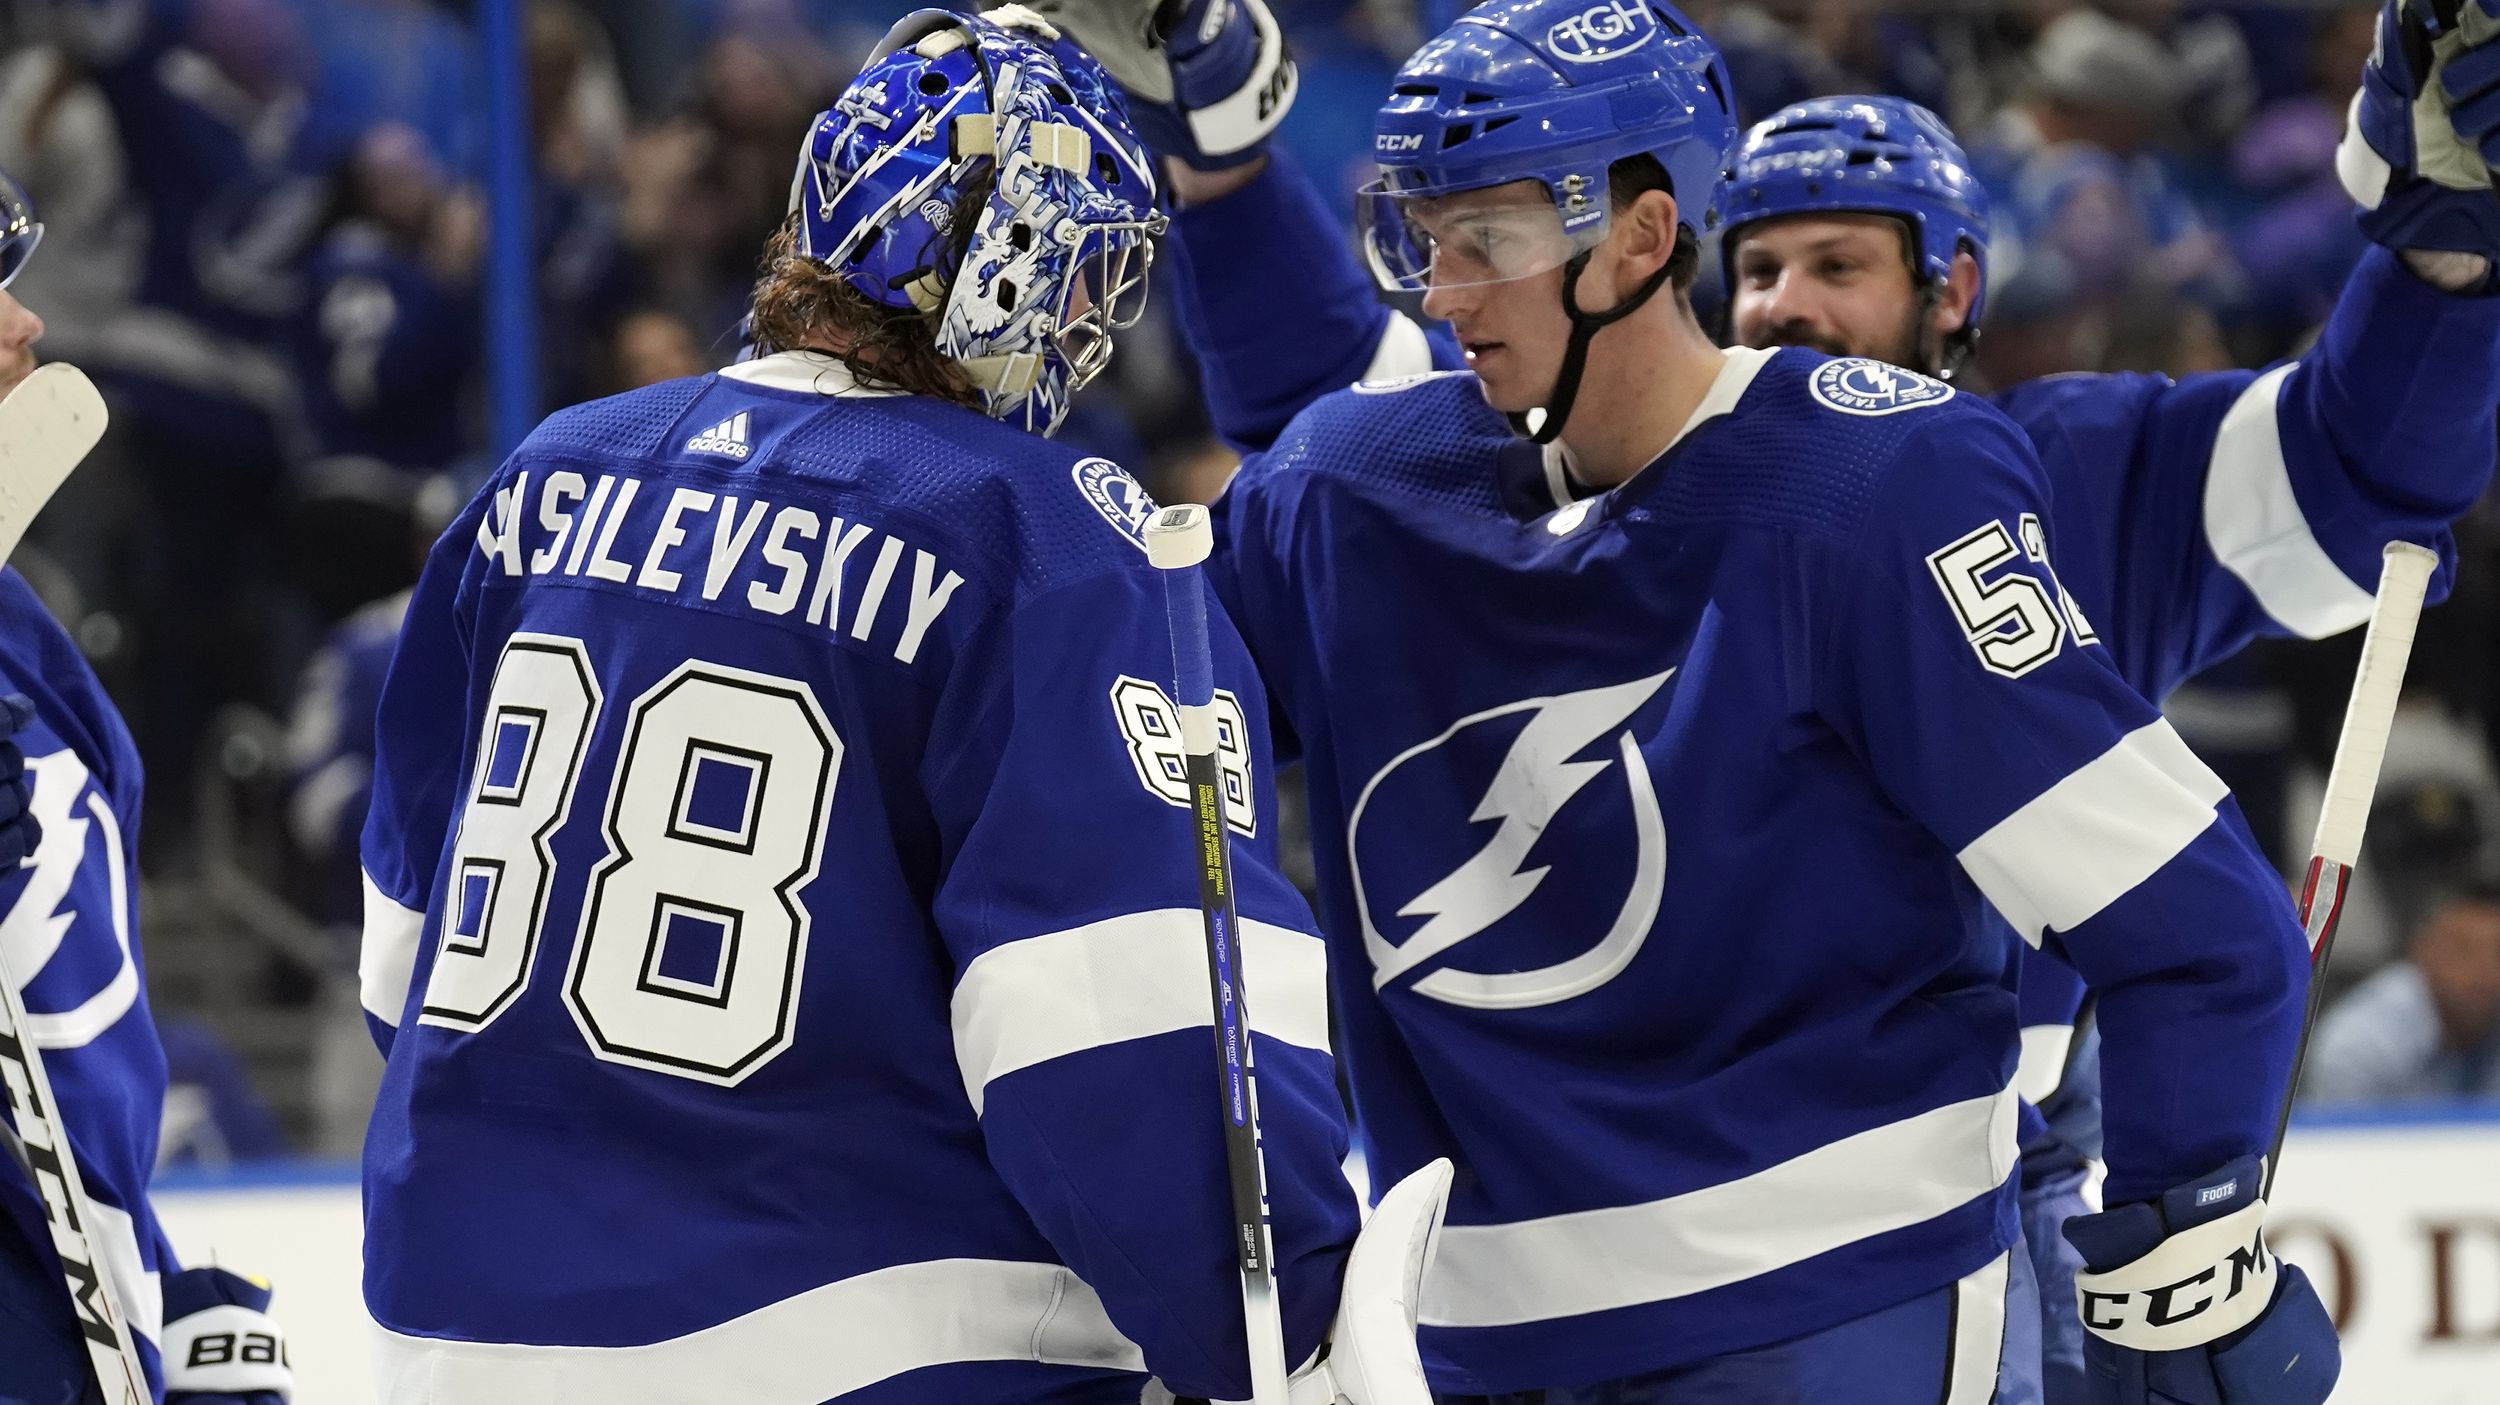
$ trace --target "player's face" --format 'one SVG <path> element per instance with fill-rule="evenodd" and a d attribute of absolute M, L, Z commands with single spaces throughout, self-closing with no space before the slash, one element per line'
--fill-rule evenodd
<path fill-rule="evenodd" d="M 1730 306 L 1733 335 L 1745 347 L 1805 346 L 1831 354 L 1869 357 L 1917 371 L 1933 373 L 1922 350 L 1925 310 L 1906 255 L 1901 223 L 1883 216 L 1835 214 L 1768 220 L 1741 230 L 1734 258 Z"/>
<path fill-rule="evenodd" d="M 43 321 L 5 290 L 0 290 L 0 397 L 4 397 L 31 373 L 35 367 L 33 348 L 44 332 Z"/>
<path fill-rule="evenodd" d="M 1507 413 L 1521 413 L 1544 404 L 1552 395 L 1571 328 L 1561 300 L 1562 268 L 1571 251 L 1544 248 L 1560 235 L 1550 196 L 1536 182 L 1525 181 L 1451 197 L 1415 214 L 1432 239 L 1435 257 L 1422 311 L 1427 317 L 1448 322 L 1491 405 Z M 1517 276 L 1504 276 L 1513 266 L 1533 270 Z"/>

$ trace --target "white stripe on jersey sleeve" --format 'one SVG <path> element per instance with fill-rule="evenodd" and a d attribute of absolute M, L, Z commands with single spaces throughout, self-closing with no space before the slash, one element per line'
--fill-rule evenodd
<path fill-rule="evenodd" d="M 2289 476 L 2278 421 L 2278 400 L 2293 365 L 2284 365 L 2259 376 L 2231 406 L 2219 427 L 2210 459 L 2203 500 L 2203 523 L 2208 543 L 2218 561 L 2242 582 L 2265 612 L 2293 633 L 2312 639 L 2327 637 L 2363 623 L 2371 612 L 2372 594 L 2345 574 L 2321 547 L 2302 513 Z"/>
<path fill-rule="evenodd" d="M 1423 1289 L 1421 1323 L 1434 1327 L 1484 1328 L 1567 1317 L 1675 1299 L 1735 1284 L 1882 1233 L 1918 1225 L 1998 1188 L 2017 1165 L 2016 1127 L 2018 1100 L 2010 1087 L 1995 1095 L 1955 1103 L 1847 1137 L 1739 1179 L 1644 1203 L 1499 1224 L 1445 1225 Z"/>
<path fill-rule="evenodd" d="M 2216 820 L 2216 805 L 2229 793 L 2226 784 L 2198 759 L 2165 719 L 2137 730 L 1987 830 L 1959 853 L 1960 862 L 1985 896 L 2031 945 L 2038 946 L 2045 931 L 2070 931 L 2154 875 Z"/>
<path fill-rule="evenodd" d="M 1374 354 L 1361 379 L 1367 382 L 1379 382 L 1406 376 L 1428 373 L 1434 370 L 1430 343 L 1422 328 L 1406 316 L 1392 313 L 1375 349 Z"/>
<path fill-rule="evenodd" d="M 977 1115 L 989 1080 L 1080 1051 L 1212 1024 L 1202 915 L 1196 908 L 1170 908 L 1106 919 L 1085 926 L 1006 943 L 975 957 L 958 984 L 952 1001 L 954 1040 L 966 1090 Z M 1245 919 L 1240 924 L 1245 999 L 1255 1032 L 1292 1044 L 1327 1052 L 1325 947 L 1318 937 Z"/>
<path fill-rule="evenodd" d="M 402 1018 L 422 935 L 425 913 L 403 906 L 382 892 L 368 873 L 363 873 L 364 921 L 359 957 L 360 996 L 363 1009 L 394 1029 Z"/>
<path fill-rule="evenodd" d="M 822 1286 L 697 1332 L 647 1345 L 600 1347 L 481 1343 L 405 1335 L 377 1327 L 374 1357 L 377 1405 L 676 1405 L 688 1401 L 733 1401 L 743 1405 L 816 1405 L 907 1372 L 965 1362 L 1017 1361 L 1143 1372 L 1141 1351 L 1113 1326 L 1095 1293 L 1069 1270 L 1056 1264 L 952 1258 L 894 1266 Z"/>

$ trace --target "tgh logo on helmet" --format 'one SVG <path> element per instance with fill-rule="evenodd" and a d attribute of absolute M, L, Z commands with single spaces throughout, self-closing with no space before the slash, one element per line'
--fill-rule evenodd
<path fill-rule="evenodd" d="M 1654 18 L 1639 0 L 1606 0 L 1550 27 L 1546 44 L 1556 56 L 1566 61 L 1584 64 L 1602 62 L 1640 48 L 1660 32 Z"/>

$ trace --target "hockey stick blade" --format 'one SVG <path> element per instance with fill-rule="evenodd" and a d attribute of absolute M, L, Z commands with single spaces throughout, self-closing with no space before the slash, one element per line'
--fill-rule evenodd
<path fill-rule="evenodd" d="M 0 403 L 0 564 L 10 558 L 33 519 L 100 439 L 108 421 L 105 404 L 88 377 L 72 365 L 53 363 L 38 367 Z"/>
<path fill-rule="evenodd" d="M 2298 897 L 2299 914 L 2310 949 L 2310 979 L 2303 1020 L 2266 1164 L 2264 1193 L 2271 1192 L 2311 1036 L 2323 1008 L 2323 979 L 2377 785 L 2428 585 L 2440 561 L 2435 551 L 2411 543 L 2392 542 L 2384 549 L 2382 573 L 2314 832 L 2311 858 Z"/>

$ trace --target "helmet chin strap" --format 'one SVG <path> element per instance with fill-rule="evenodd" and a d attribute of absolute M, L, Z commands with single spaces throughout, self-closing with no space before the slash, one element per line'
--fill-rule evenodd
<path fill-rule="evenodd" d="M 1542 446 L 1558 438 L 1575 402 L 1591 341 L 1598 331 L 1639 309 L 1667 282 L 1671 260 L 1663 263 L 1626 299 L 1613 308 L 1602 312 L 1587 312 L 1578 305 L 1577 285 L 1590 257 L 1585 251 L 1574 255 L 1565 265 L 1561 300 L 1573 326 L 1562 366 L 1540 422 L 1531 429 L 1529 412 L 1505 415 L 1515 432 Z"/>

